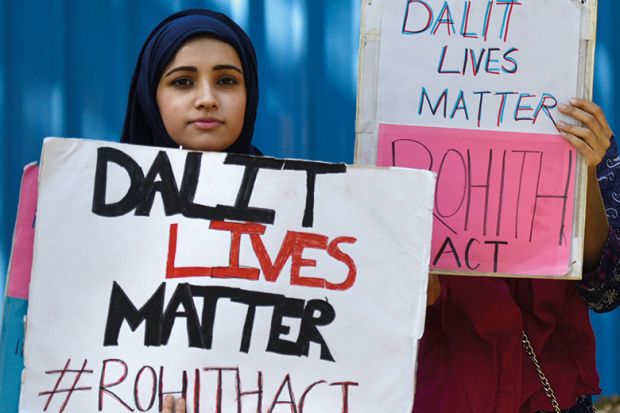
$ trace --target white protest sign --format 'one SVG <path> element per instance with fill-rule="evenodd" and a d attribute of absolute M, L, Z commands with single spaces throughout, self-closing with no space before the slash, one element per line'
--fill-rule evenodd
<path fill-rule="evenodd" d="M 490 130 L 556 133 L 552 118 L 560 116 L 555 107 L 578 94 L 578 84 L 581 10 L 584 6 L 580 1 L 560 0 L 516 1 L 413 0 L 408 2 L 383 1 L 381 50 L 379 72 L 377 119 L 388 123 Z M 551 48 L 548 39 L 555 39 Z"/>
<path fill-rule="evenodd" d="M 369 168 L 314 162 L 152 148 L 86 140 L 48 139 L 44 145 L 39 186 L 39 197 L 20 412 L 159 411 L 164 394 L 187 397 L 189 412 L 406 412 L 412 408 L 417 342 L 423 330 L 430 245 L 434 175 L 428 172 L 394 168 Z"/>
<path fill-rule="evenodd" d="M 596 2 L 583 0 L 412 0 L 400 1 L 378 0 L 364 3 L 361 30 L 356 153 L 355 162 L 433 170 L 438 174 L 435 201 L 431 259 L 431 269 L 436 272 L 474 275 L 576 278 L 581 277 L 585 199 L 585 164 L 578 158 L 577 151 L 558 133 L 557 121 L 575 122 L 558 111 L 558 105 L 567 104 L 572 97 L 590 97 Z"/>

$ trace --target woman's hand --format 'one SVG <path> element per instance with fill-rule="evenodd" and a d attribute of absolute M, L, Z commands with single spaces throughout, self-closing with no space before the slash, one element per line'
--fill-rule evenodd
<path fill-rule="evenodd" d="M 561 113 L 581 122 L 583 125 L 570 125 L 564 122 L 558 122 L 557 126 L 563 137 L 576 148 L 588 164 L 585 232 L 584 239 L 583 268 L 586 273 L 597 267 L 599 264 L 603 248 L 607 239 L 609 227 L 596 173 L 596 167 L 602 160 L 611 144 L 612 132 L 601 108 L 592 102 L 581 99 L 571 99 L 569 105 L 559 105 L 558 109 Z"/>
<path fill-rule="evenodd" d="M 167 395 L 164 399 L 163 404 L 162 413 L 186 413 L 186 408 L 185 401 L 182 397 L 175 400 L 173 396 Z"/>
<path fill-rule="evenodd" d="M 610 141 L 613 134 L 604 114 L 601 108 L 597 105 L 587 100 L 579 99 L 571 99 L 569 105 L 559 105 L 558 109 L 561 113 L 581 122 L 583 126 L 572 125 L 559 121 L 557 126 L 563 137 L 568 141 L 576 148 L 586 161 L 590 167 L 598 165 L 601 161 L 610 145 Z"/>

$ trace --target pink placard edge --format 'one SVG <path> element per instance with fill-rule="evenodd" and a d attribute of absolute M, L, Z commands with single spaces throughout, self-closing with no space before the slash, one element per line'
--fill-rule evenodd
<path fill-rule="evenodd" d="M 38 162 L 33 162 L 26 165 L 23 169 L 22 179 L 16 219 L 13 236 L 5 287 L 5 294 L 7 297 L 23 299 L 27 300 L 32 264 L 32 259 L 34 236 L 34 229 L 23 236 L 19 232 L 24 225 L 24 220 L 29 218 L 34 219 L 34 213 L 36 209 L 38 170 Z M 18 264 L 21 264 L 22 271 L 18 271 Z M 26 210 L 29 206 L 31 209 Z M 15 251 L 19 249 L 22 251 Z"/>
<path fill-rule="evenodd" d="M 525 274 L 503 273 L 478 272 L 470 271 L 464 271 L 444 270 L 436 268 L 430 268 L 428 273 L 436 275 L 456 276 L 479 277 L 513 278 L 528 279 L 575 280 L 580 280 L 583 278 L 579 275 L 572 275 L 574 270 L 572 269 L 574 262 L 573 262 L 564 274 L 553 274 L 545 275 Z"/>

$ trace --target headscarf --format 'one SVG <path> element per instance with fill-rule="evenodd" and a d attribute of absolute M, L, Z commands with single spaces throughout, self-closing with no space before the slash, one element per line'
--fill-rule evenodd
<path fill-rule="evenodd" d="M 131 82 L 125 119 L 122 133 L 121 142 L 135 144 L 165 147 L 178 147 L 166 131 L 156 101 L 157 86 L 164 71 L 184 43 L 191 38 L 201 35 L 207 35 L 230 44 L 236 51 L 241 61 L 247 94 L 245 115 L 243 128 L 239 137 L 232 145 L 223 151 L 227 152 L 260 155 L 260 151 L 251 145 L 258 103 L 258 80 L 255 50 L 247 34 L 231 19 L 220 13 L 203 9 L 189 9 L 171 15 L 164 20 L 151 32 L 141 50 Z"/>

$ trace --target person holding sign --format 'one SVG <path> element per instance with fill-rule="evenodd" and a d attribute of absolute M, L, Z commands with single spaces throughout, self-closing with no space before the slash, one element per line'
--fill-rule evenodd
<path fill-rule="evenodd" d="M 261 155 L 260 151 L 251 144 L 258 102 L 258 82 L 256 58 L 254 48 L 246 33 L 233 21 L 225 15 L 208 10 L 191 9 L 176 13 L 163 20 L 149 35 L 141 51 L 131 83 L 127 110 L 121 141 L 125 143 L 165 147 L 178 147 L 203 151 L 220 151 L 256 155 Z M 185 413 L 185 400 L 168 395 L 163 402 L 163 413 Z"/>
<path fill-rule="evenodd" d="M 617 292 L 619 281 L 614 279 L 620 259 L 620 244 L 615 234 L 620 230 L 620 220 L 615 214 L 610 217 L 611 231 L 605 213 L 605 206 L 610 207 L 614 182 L 609 178 L 620 164 L 612 132 L 601 109 L 595 103 L 575 98 L 570 103 L 557 107 L 562 113 L 581 122 L 583 127 L 558 122 L 558 130 L 581 154 L 589 166 L 584 257 L 584 276 L 581 282 L 546 280 L 450 277 L 433 278 L 428 293 L 436 297 L 428 308 L 425 332 L 421 342 L 413 413 L 484 412 L 549 412 L 580 413 L 593 412 L 591 395 L 600 393 L 594 355 L 595 348 L 594 337 L 588 315 L 588 307 L 601 311 L 610 310 L 620 304 Z"/>

